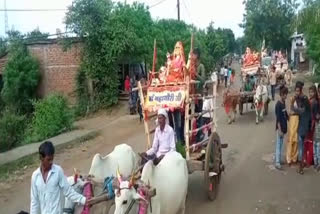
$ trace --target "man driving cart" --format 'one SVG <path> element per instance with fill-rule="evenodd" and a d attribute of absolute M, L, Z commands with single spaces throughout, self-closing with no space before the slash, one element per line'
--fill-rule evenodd
<path fill-rule="evenodd" d="M 141 165 L 144 165 L 147 161 L 152 160 L 156 166 L 163 158 L 167 153 L 172 151 L 176 151 L 175 134 L 173 128 L 167 123 L 168 117 L 168 115 L 165 109 L 159 109 L 158 112 L 158 125 L 155 131 L 154 138 L 152 146 L 149 150 L 139 155 L 142 157 Z"/>

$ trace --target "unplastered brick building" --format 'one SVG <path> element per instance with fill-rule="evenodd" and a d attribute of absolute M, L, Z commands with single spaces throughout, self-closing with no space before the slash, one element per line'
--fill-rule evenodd
<path fill-rule="evenodd" d="M 71 103 L 75 103 L 76 76 L 80 65 L 81 60 L 82 46 L 81 42 L 75 41 L 72 44 L 69 49 L 64 49 L 63 45 L 59 43 L 59 41 L 55 39 L 50 39 L 43 41 L 39 41 L 26 44 L 31 54 L 39 60 L 40 66 L 41 78 L 37 93 L 42 98 L 52 93 L 61 93 L 67 97 Z M 0 75 L 2 75 L 5 64 L 8 59 L 8 54 L 1 57 L 0 60 Z"/>

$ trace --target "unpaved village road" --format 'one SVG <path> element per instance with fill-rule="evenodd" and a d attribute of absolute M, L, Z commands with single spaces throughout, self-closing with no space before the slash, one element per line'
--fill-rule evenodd
<path fill-rule="evenodd" d="M 285 213 L 298 214 L 320 214 L 320 183 L 319 174 L 315 172 L 311 168 L 306 170 L 305 175 L 301 176 L 296 173 L 296 167 L 290 168 L 286 166 L 284 171 L 278 171 L 273 168 L 272 164 L 275 142 L 274 102 L 271 102 L 269 114 L 261 124 L 255 125 L 254 112 L 249 112 L 237 119 L 236 123 L 227 126 L 226 117 L 221 107 L 218 111 L 219 123 L 218 131 L 223 142 L 229 143 L 229 148 L 223 151 L 223 157 L 226 167 L 226 171 L 223 175 L 217 200 L 211 203 L 207 200 L 204 189 L 202 173 L 195 173 L 189 176 L 189 189 L 186 214 L 198 213 L 209 214 L 250 214 L 254 213 L 261 214 L 281 214 Z M 136 117 L 126 115 L 110 122 L 104 114 L 86 122 L 87 126 L 103 128 L 101 136 L 75 147 L 66 149 L 56 155 L 56 162 L 64 167 L 66 174 L 70 174 L 75 166 L 83 172 L 88 172 L 92 158 L 95 153 L 109 154 L 116 144 L 126 143 L 130 145 L 137 151 L 144 151 L 146 143 L 143 127 Z M 9 182 L 0 186 L 0 214 L 14 214 L 22 210 L 28 210 L 29 204 L 30 176 L 34 168 L 26 170 L 22 180 L 13 183 Z"/>

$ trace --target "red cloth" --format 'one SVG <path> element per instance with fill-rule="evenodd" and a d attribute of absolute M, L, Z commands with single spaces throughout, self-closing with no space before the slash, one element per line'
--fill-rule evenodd
<path fill-rule="evenodd" d="M 197 142 L 196 141 L 197 132 L 193 132 L 195 133 L 192 133 L 190 144 L 191 145 L 192 145 Z M 192 125 L 192 130 L 193 130 L 197 129 L 197 122 L 195 119 Z"/>
<path fill-rule="evenodd" d="M 89 182 L 87 183 L 86 183 L 83 190 L 83 194 L 86 198 L 88 200 L 92 198 L 93 196 L 92 184 Z M 85 205 L 82 212 L 80 213 L 83 214 L 90 214 L 90 206 Z"/>
<path fill-rule="evenodd" d="M 313 141 L 309 139 L 307 139 L 306 141 L 305 139 L 304 146 L 304 161 L 308 166 L 313 165 Z"/>
<path fill-rule="evenodd" d="M 126 92 L 130 91 L 130 81 L 129 77 L 127 77 L 124 83 L 125 91 L 128 91 Z"/>

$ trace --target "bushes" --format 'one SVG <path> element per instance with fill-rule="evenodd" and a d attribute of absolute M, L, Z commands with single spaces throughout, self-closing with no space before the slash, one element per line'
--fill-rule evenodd
<path fill-rule="evenodd" d="M 40 79 L 39 66 L 39 62 L 33 57 L 32 57 L 24 44 L 18 42 L 11 45 L 10 49 L 8 62 L 6 63 L 3 75 L 3 87 L 1 91 L 1 96 L 6 106 L 14 111 L 17 111 L 24 114 L 31 113 L 32 111 L 32 106 L 31 99 L 34 99 L 37 86 Z"/>
<path fill-rule="evenodd" d="M 46 98 L 40 101 L 34 102 L 34 106 L 35 110 L 31 125 L 28 131 L 27 143 L 43 140 L 57 135 L 66 130 L 70 130 L 72 126 L 73 120 L 73 116 L 71 110 L 68 106 L 66 98 L 60 95 L 51 95 Z"/>
<path fill-rule="evenodd" d="M 26 120 L 25 116 L 21 116 L 9 111 L 4 111 L 2 116 L 0 119 L 0 152 L 2 152 L 10 149 L 16 146 L 17 146 L 17 144 L 21 142 L 23 137 L 26 124 L 25 120 Z"/>

